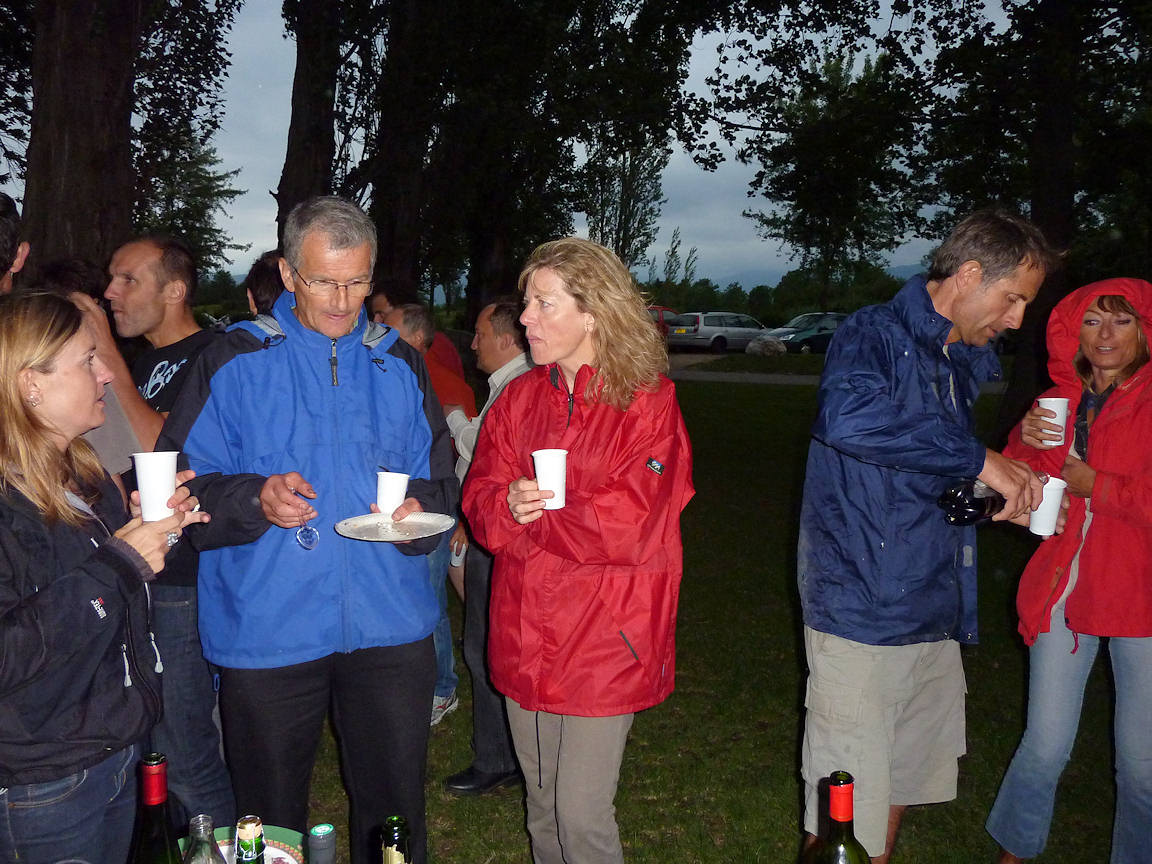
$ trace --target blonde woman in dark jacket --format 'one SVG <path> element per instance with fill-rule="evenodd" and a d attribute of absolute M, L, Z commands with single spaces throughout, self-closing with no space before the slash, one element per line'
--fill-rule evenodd
<path fill-rule="evenodd" d="M 0 298 L 0 813 L 0 859 L 36 863 L 62 860 L 125 861 L 135 808 L 135 743 L 144 736 L 159 714 L 161 661 L 150 634 L 147 583 L 164 565 L 164 555 L 188 523 L 208 520 L 182 486 L 169 502 L 177 511 L 165 520 L 143 523 L 134 502 L 131 519 L 119 492 L 81 435 L 104 422 L 103 391 L 112 376 L 95 355 L 95 340 L 74 303 L 49 293 L 28 293 Z"/>

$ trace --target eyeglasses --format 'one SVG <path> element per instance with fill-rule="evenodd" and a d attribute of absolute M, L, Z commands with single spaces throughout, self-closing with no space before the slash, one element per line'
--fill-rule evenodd
<path fill-rule="evenodd" d="M 373 280 L 357 280 L 343 283 L 330 280 L 306 280 L 296 267 L 290 264 L 289 265 L 293 272 L 303 284 L 311 296 L 330 297 L 336 293 L 338 289 L 342 288 L 346 290 L 349 297 L 361 300 L 371 294 L 373 285 Z"/>

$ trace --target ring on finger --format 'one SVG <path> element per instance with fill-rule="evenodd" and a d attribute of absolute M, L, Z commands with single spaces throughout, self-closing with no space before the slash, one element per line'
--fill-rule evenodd
<path fill-rule="evenodd" d="M 176 531 L 169 531 L 166 536 L 166 542 L 168 547 L 170 548 L 174 546 L 179 542 L 180 536 Z"/>

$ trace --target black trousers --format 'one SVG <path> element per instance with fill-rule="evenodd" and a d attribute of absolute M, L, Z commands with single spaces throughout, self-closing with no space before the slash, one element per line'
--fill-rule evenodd
<path fill-rule="evenodd" d="M 466 552 L 465 577 L 465 608 L 463 642 L 463 654 L 470 673 L 473 697 L 473 766 L 479 771 L 491 773 L 504 773 L 517 769 L 517 764 L 507 718 L 504 696 L 497 691 L 490 682 L 486 655 L 489 625 L 489 607 L 493 558 L 477 544 L 470 542 Z"/>
<path fill-rule="evenodd" d="M 256 814 L 266 823 L 306 832 L 310 782 L 317 749 L 329 710 L 340 752 L 343 777 L 350 804 L 349 842 L 352 864 L 379 861 L 379 828 L 390 814 L 404 815 L 410 826 L 413 864 L 425 864 L 427 852 L 424 791 L 430 716 L 436 671 L 432 636 L 416 643 L 333 654 L 311 662 L 271 669 L 221 669 L 220 704 L 225 747 L 239 814 Z"/>

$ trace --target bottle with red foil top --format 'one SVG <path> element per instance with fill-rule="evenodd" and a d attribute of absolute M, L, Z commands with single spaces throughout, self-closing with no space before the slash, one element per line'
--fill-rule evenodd
<path fill-rule="evenodd" d="M 165 755 L 160 753 L 149 753 L 142 758 L 140 798 L 129 862 L 133 864 L 180 864 L 181 858 L 175 834 L 172 828 L 168 804 L 167 775 L 167 761 Z"/>
<path fill-rule="evenodd" d="M 805 864 L 869 864 L 871 858 L 854 836 L 853 827 L 853 797 L 854 781 L 852 775 L 844 771 L 836 771 L 831 774 L 829 780 L 829 828 L 827 836 L 811 848 L 804 858 Z"/>

